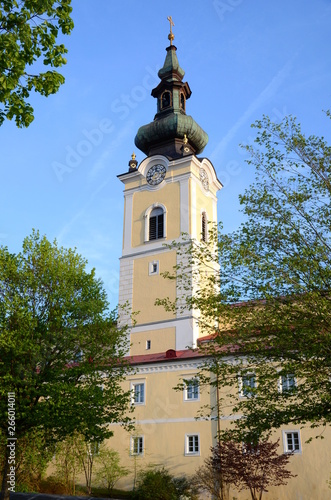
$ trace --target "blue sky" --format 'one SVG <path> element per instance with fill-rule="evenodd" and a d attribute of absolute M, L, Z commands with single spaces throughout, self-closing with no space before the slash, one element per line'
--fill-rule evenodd
<path fill-rule="evenodd" d="M 241 222 L 237 195 L 244 191 L 254 179 L 254 173 L 245 162 L 246 154 L 237 146 L 241 143 L 251 143 L 255 135 L 249 124 L 266 114 L 278 122 L 286 113 L 295 115 L 305 131 L 330 138 L 330 123 L 321 111 L 331 107 L 331 0 L 279 0 L 275 2 L 263 0 L 171 0 L 167 2 L 138 0 L 72 0 L 75 31 L 63 40 L 69 50 L 64 74 L 67 81 L 57 94 L 46 99 L 35 94 L 30 100 L 35 110 L 35 120 L 28 129 L 17 129 L 14 123 L 5 123 L 0 130 L 1 157 L 0 242 L 14 252 L 20 251 L 22 240 L 35 228 L 52 240 L 56 238 L 64 247 L 76 247 L 103 280 L 112 307 L 117 303 L 122 234 L 123 206 L 122 184 L 116 177 L 127 170 L 131 153 L 135 151 L 139 162 L 145 157 L 133 144 L 138 127 L 153 120 L 157 105 L 149 92 L 158 84 L 157 71 L 163 65 L 169 27 L 167 16 L 173 16 L 178 59 L 193 93 L 186 109 L 209 135 L 209 142 L 202 154 L 211 160 L 224 187 L 219 195 L 219 219 L 223 221 L 226 231 L 233 231 Z"/>

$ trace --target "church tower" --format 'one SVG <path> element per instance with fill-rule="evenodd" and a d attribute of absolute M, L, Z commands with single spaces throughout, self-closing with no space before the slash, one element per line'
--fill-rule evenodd
<path fill-rule="evenodd" d="M 194 312 L 188 310 L 182 314 L 166 311 L 163 307 L 155 305 L 156 299 L 168 298 L 172 301 L 180 298 L 180 291 L 175 280 L 167 280 L 161 275 L 166 271 L 172 272 L 178 258 L 176 250 L 168 247 L 171 242 L 180 242 L 183 233 L 198 241 L 208 239 L 208 222 L 217 223 L 217 192 L 222 186 L 210 161 L 197 156 L 202 152 L 208 140 L 208 136 L 190 115 L 186 114 L 187 102 L 191 95 L 191 90 L 187 82 L 183 82 L 184 72 L 179 64 L 173 40 L 172 22 L 170 17 L 170 42 L 163 67 L 157 72 L 161 82 L 150 93 L 156 99 L 157 111 L 152 122 L 139 128 L 134 143 L 147 156 L 139 165 L 133 153 L 128 172 L 118 176 L 124 186 L 124 223 L 122 256 L 120 260 L 120 287 L 119 305 L 127 304 L 127 312 L 122 314 L 122 322 L 130 324 L 131 313 L 137 313 L 130 334 L 130 355 L 154 354 L 171 350 L 177 351 L 196 346 L 200 334 Z"/>

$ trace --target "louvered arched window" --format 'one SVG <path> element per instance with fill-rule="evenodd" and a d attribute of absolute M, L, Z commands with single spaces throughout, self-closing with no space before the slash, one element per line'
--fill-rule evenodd
<path fill-rule="evenodd" d="M 164 212 L 162 208 L 160 207 L 156 207 L 151 211 L 149 219 L 149 241 L 159 239 L 164 237 Z"/>
<path fill-rule="evenodd" d="M 167 209 L 163 204 L 159 203 L 155 203 L 146 209 L 144 216 L 144 239 L 145 243 L 159 239 L 166 238 L 167 233 L 167 229 L 166 227 L 167 223 L 166 216 Z"/>
<path fill-rule="evenodd" d="M 206 212 L 202 212 L 201 217 L 201 237 L 202 241 L 207 242 L 208 234 L 208 223 L 207 216 Z"/>

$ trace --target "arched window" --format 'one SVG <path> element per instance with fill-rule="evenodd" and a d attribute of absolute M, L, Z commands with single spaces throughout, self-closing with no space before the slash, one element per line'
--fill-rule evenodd
<path fill-rule="evenodd" d="M 163 109 L 170 106 L 171 104 L 171 93 L 168 91 L 164 91 L 161 97 L 161 109 Z"/>
<path fill-rule="evenodd" d="M 164 237 L 164 212 L 162 208 L 160 207 L 156 207 L 151 211 L 149 219 L 149 241 L 159 239 Z"/>
<path fill-rule="evenodd" d="M 202 212 L 201 217 L 201 237 L 202 241 L 207 242 L 208 232 L 208 223 L 207 216 L 206 212 Z"/>
<path fill-rule="evenodd" d="M 166 228 L 167 221 L 166 220 L 166 215 L 167 209 L 163 204 L 159 203 L 155 203 L 147 208 L 144 215 L 144 242 L 152 241 L 163 238 L 166 238 L 167 231 Z"/>
<path fill-rule="evenodd" d="M 180 96 L 180 105 L 181 109 L 185 111 L 185 97 L 183 93 L 181 91 Z"/>

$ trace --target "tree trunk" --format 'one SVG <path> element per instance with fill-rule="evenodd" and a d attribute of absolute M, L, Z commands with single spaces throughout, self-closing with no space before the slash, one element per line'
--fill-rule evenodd
<path fill-rule="evenodd" d="M 258 500 L 256 496 L 255 489 L 256 488 L 251 488 L 251 487 L 249 488 L 250 490 L 252 500 Z"/>
<path fill-rule="evenodd" d="M 223 483 L 223 499 L 225 500 L 229 500 L 229 497 L 230 485 L 226 483 Z"/>

